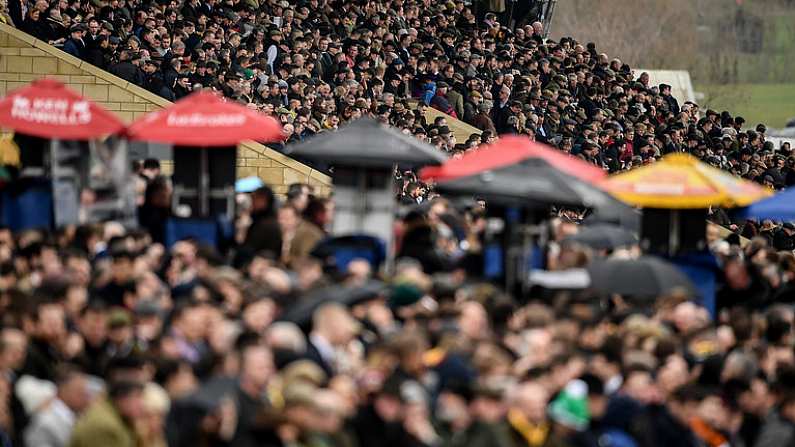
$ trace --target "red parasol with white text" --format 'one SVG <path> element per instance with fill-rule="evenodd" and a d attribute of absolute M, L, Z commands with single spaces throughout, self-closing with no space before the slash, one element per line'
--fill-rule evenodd
<path fill-rule="evenodd" d="M 140 140 L 172 144 L 178 146 L 208 147 L 233 146 L 244 140 L 252 140 L 260 142 L 281 141 L 283 137 L 280 123 L 275 119 L 236 103 L 226 100 L 211 92 L 200 91 L 178 101 L 168 108 L 147 114 L 130 125 L 127 131 L 128 138 L 132 140 Z"/>
<path fill-rule="evenodd" d="M 84 140 L 97 139 L 122 131 L 125 125 L 116 117 L 105 109 L 68 88 L 61 82 L 47 78 L 36 80 L 26 86 L 13 91 L 0 100 L 0 127 L 11 129 L 18 133 L 50 139 L 71 140 Z"/>

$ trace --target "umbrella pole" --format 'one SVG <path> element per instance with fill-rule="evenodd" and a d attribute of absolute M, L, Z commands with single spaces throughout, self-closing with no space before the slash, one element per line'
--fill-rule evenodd
<path fill-rule="evenodd" d="M 208 148 L 205 147 L 200 149 L 200 176 L 199 199 L 200 215 L 205 218 L 209 213 L 209 196 L 208 192 L 209 188 L 209 171 Z"/>
<path fill-rule="evenodd" d="M 359 208 L 359 212 L 357 213 L 357 228 L 359 232 L 364 232 L 365 218 L 368 211 L 367 182 L 367 171 L 359 167 L 356 172 L 358 190 Z"/>
<path fill-rule="evenodd" d="M 674 256 L 679 250 L 680 242 L 681 238 L 680 233 L 680 215 L 679 210 L 672 210 L 670 216 L 669 242 L 668 251 L 669 256 Z"/>
<path fill-rule="evenodd" d="M 394 227 L 396 209 L 397 205 L 393 196 L 393 199 L 392 219 L 390 221 L 392 225 L 389 231 L 390 237 L 385 241 L 386 245 L 385 252 L 386 254 L 383 266 L 384 274 L 386 277 L 390 277 L 394 273 L 395 259 Z M 397 169 L 397 165 L 395 164 L 390 172 L 389 183 L 389 191 L 393 194 L 396 188 L 396 182 L 395 173 Z"/>

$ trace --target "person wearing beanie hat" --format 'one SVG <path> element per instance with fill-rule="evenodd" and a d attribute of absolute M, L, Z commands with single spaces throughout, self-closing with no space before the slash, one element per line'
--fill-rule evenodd
<path fill-rule="evenodd" d="M 56 386 L 51 382 L 46 380 L 42 380 L 29 375 L 24 375 L 16 381 L 14 388 L 15 395 L 24 409 L 26 414 L 31 416 L 43 408 L 47 406 L 56 395 Z"/>
<path fill-rule="evenodd" d="M 551 419 L 558 424 L 564 427 L 578 432 L 583 431 L 587 428 L 590 420 L 590 415 L 587 398 L 588 394 L 588 385 L 583 381 L 578 379 L 570 381 L 553 402 L 548 406 L 548 412 Z"/>

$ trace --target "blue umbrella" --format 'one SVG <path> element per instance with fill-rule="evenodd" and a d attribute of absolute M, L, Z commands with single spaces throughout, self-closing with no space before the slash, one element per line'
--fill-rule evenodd
<path fill-rule="evenodd" d="M 265 185 L 264 183 L 260 178 L 256 176 L 250 176 L 237 180 L 235 184 L 235 191 L 238 193 L 249 193 L 254 191 Z"/>
<path fill-rule="evenodd" d="M 790 221 L 795 220 L 795 188 L 789 188 L 773 196 L 754 203 L 743 209 L 738 212 L 738 216 L 744 218 L 767 219 L 786 221 Z"/>

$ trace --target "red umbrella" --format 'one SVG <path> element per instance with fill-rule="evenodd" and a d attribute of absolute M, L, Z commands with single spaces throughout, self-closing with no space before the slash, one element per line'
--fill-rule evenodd
<path fill-rule="evenodd" d="M 178 101 L 170 107 L 150 113 L 135 121 L 127 130 L 128 137 L 132 140 L 141 140 L 174 144 L 172 145 L 209 147 L 216 146 L 233 146 L 244 140 L 267 141 L 278 141 L 283 139 L 281 125 L 277 120 L 233 102 L 227 101 L 215 94 L 207 91 L 200 91 Z"/>
<path fill-rule="evenodd" d="M 115 116 L 98 105 L 81 96 L 58 81 L 50 79 L 41 79 L 11 92 L 0 101 L 0 126 L 11 129 L 18 133 L 51 139 L 74 140 L 84 140 L 95 139 L 120 132 L 125 125 Z"/>
<path fill-rule="evenodd" d="M 605 177 L 606 173 L 601 169 L 569 155 L 541 144 L 520 136 L 503 136 L 494 144 L 483 146 L 458 158 L 452 158 L 440 166 L 431 166 L 420 170 L 420 176 L 424 181 L 433 180 L 438 182 L 447 181 L 475 174 L 483 171 L 496 169 L 518 163 L 529 158 L 540 158 L 561 171 L 587 182 L 592 183 Z"/>

